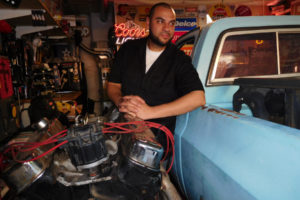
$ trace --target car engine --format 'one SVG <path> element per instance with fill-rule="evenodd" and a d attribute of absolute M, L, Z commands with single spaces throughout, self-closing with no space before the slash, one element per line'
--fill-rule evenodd
<path fill-rule="evenodd" d="M 1 163 L 1 177 L 10 189 L 10 195 L 15 199 L 65 199 L 148 199 L 164 199 L 161 194 L 162 178 L 162 174 L 160 168 L 160 164 L 164 154 L 164 149 L 155 139 L 149 127 L 156 127 L 143 121 L 137 122 L 109 123 L 107 118 L 101 116 L 82 119 L 77 119 L 74 125 L 65 130 L 58 120 L 49 121 L 44 118 L 35 125 L 36 131 L 21 133 L 17 137 L 8 143 L 2 151 L 0 159 Z M 171 139 L 170 145 L 174 143 Z M 167 134 L 167 138 L 172 137 Z"/>

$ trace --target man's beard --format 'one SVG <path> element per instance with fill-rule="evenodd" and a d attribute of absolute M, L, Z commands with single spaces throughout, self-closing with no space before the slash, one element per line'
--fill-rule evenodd
<path fill-rule="evenodd" d="M 170 42 L 171 44 L 172 37 L 165 43 L 161 42 L 158 37 L 157 37 L 154 35 L 153 34 L 150 28 L 149 33 L 149 37 L 153 43 L 161 47 L 167 46 Z"/>

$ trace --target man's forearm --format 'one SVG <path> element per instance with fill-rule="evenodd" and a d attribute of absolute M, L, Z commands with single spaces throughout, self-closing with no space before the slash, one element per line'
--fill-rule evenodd
<path fill-rule="evenodd" d="M 148 119 L 153 118 L 159 118 L 164 117 L 175 116 L 189 112 L 195 109 L 200 106 L 205 105 L 206 102 L 204 92 L 199 90 L 200 91 L 193 91 L 169 103 L 165 104 L 163 104 L 151 107 L 151 111 L 148 116 L 144 117 Z"/>
<path fill-rule="evenodd" d="M 199 90 L 191 92 L 169 103 L 159 105 L 155 106 L 148 106 L 144 100 L 137 96 L 127 96 L 123 97 L 121 90 L 121 84 L 109 82 L 108 85 L 107 92 L 109 97 L 115 104 L 121 112 L 127 113 L 144 120 L 164 117 L 175 116 L 189 112 L 195 109 L 200 106 L 205 105 L 205 97 L 204 92 Z"/>

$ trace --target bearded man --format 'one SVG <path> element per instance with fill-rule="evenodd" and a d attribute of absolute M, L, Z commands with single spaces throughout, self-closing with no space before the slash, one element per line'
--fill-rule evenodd
<path fill-rule="evenodd" d="M 131 40 L 122 45 L 116 55 L 109 78 L 107 90 L 109 98 L 113 101 L 120 111 L 129 116 L 140 119 L 152 121 L 166 126 L 173 132 L 175 128 L 176 116 L 191 111 L 196 108 L 205 104 L 205 97 L 203 87 L 198 75 L 191 62 L 191 58 L 186 55 L 173 44 L 171 42 L 175 30 L 176 16 L 173 8 L 168 3 L 158 3 L 151 8 L 147 23 L 149 27 L 149 36 L 145 38 L 135 40 Z M 156 133 L 156 139 L 166 148 L 165 135 Z"/>

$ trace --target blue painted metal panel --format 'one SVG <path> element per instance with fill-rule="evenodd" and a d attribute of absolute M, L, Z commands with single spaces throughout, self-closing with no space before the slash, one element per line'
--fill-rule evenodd
<path fill-rule="evenodd" d="M 175 165 L 179 178 L 184 185 L 185 192 L 190 199 L 200 199 L 200 194 L 206 199 L 270 199 L 279 200 L 286 199 L 293 200 L 300 199 L 300 161 L 299 157 L 300 149 L 300 130 L 277 124 L 256 118 L 246 116 L 229 111 L 213 106 L 209 106 L 205 108 L 200 108 L 190 113 L 178 117 L 175 133 L 176 153 L 176 161 Z"/>

